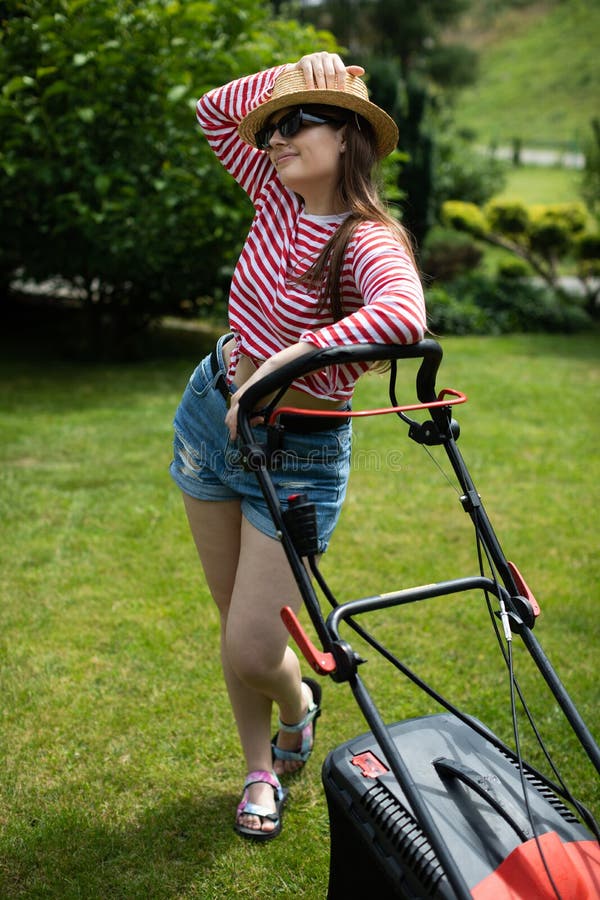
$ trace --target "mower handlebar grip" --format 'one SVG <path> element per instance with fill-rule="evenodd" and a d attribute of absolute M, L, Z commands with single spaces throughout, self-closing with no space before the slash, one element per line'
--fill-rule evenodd
<path fill-rule="evenodd" d="M 298 359 L 263 377 L 244 392 L 240 399 L 239 408 L 241 417 L 248 416 L 262 398 L 279 390 L 290 386 L 294 380 L 307 374 L 335 365 L 408 359 L 422 359 L 416 378 L 416 390 L 419 401 L 425 403 L 436 401 L 436 377 L 442 358 L 442 347 L 433 339 L 425 339 L 413 344 L 361 344 L 339 347 L 319 349 Z"/>

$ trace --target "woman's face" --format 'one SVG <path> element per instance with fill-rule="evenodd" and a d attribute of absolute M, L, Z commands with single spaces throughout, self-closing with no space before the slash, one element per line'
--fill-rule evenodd
<path fill-rule="evenodd" d="M 340 176 L 342 155 L 345 151 L 345 126 L 340 127 L 333 124 L 318 124 L 303 123 L 302 127 L 293 135 L 284 138 L 277 129 L 270 139 L 268 153 L 283 184 L 303 197 L 307 212 L 319 212 L 315 209 L 309 209 L 309 205 L 323 207 L 331 206 L 335 199 Z M 278 111 L 270 120 L 270 125 L 277 125 L 294 107 Z M 343 210 L 325 209 L 325 212 L 335 212 Z M 334 109 L 328 114 L 334 116 Z"/>

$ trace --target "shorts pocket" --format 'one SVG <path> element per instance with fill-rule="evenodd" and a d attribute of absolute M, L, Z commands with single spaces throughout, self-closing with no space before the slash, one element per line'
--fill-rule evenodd
<path fill-rule="evenodd" d="M 217 376 L 213 376 L 210 367 L 208 359 L 204 359 L 196 368 L 189 379 L 188 386 L 194 395 L 199 398 L 204 398 L 213 387 Z"/>

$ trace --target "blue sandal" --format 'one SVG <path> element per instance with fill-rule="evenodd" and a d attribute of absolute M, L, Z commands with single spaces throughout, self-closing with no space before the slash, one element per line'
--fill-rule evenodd
<path fill-rule="evenodd" d="M 301 733 L 301 744 L 297 750 L 285 750 L 277 747 L 278 730 L 271 742 L 273 760 L 302 762 L 302 767 L 308 760 L 313 749 L 317 720 L 321 713 L 321 704 L 322 690 L 320 685 L 311 678 L 303 678 L 302 680 L 310 689 L 312 693 L 312 699 L 309 704 L 308 710 L 304 718 L 299 722 L 293 725 L 284 724 L 279 718 L 279 727 L 281 731 L 288 733 Z"/>
<path fill-rule="evenodd" d="M 282 788 L 278 778 L 274 773 L 260 770 L 249 773 L 244 783 L 244 793 L 241 801 L 237 808 L 234 830 L 243 837 L 251 840 L 264 842 L 273 839 L 280 834 L 282 827 L 282 812 L 288 796 L 288 791 Z M 250 802 L 247 791 L 248 787 L 256 783 L 267 783 L 273 788 L 275 797 L 275 812 L 264 806 Z M 240 815 L 249 815 L 258 817 L 261 821 L 261 828 L 255 829 L 239 824 Z M 274 823 L 274 828 L 268 831 L 262 831 L 262 825 L 265 819 Z"/>

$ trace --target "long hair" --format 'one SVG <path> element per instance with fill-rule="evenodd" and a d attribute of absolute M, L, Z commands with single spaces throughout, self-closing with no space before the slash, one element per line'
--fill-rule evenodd
<path fill-rule="evenodd" d="M 342 157 L 340 177 L 338 184 L 338 194 L 341 204 L 351 212 L 327 242 L 311 267 L 298 279 L 298 283 L 318 292 L 321 310 L 329 305 L 334 322 L 344 317 L 343 300 L 341 293 L 341 275 L 346 250 L 355 230 L 362 222 L 373 221 L 383 224 L 393 233 L 414 262 L 414 256 L 408 234 L 401 224 L 390 215 L 380 197 L 374 176 L 377 160 L 375 139 L 372 127 L 364 118 L 354 113 L 345 123 L 346 150 Z"/>

